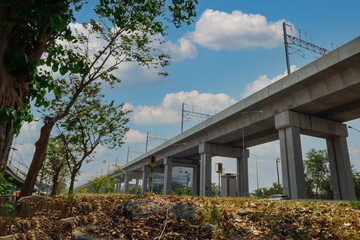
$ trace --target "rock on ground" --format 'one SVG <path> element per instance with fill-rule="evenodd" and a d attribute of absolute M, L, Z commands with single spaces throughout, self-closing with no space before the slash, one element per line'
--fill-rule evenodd
<path fill-rule="evenodd" d="M 173 203 L 160 198 L 155 202 L 151 202 L 146 199 L 132 199 L 128 201 L 122 206 L 122 210 L 125 216 L 129 219 L 133 221 L 142 218 L 146 218 L 150 216 L 157 216 L 155 215 L 167 216 L 172 219 L 176 219 L 177 220 L 181 219 L 190 220 L 194 219 L 197 213 L 196 208 L 189 202 Z"/>

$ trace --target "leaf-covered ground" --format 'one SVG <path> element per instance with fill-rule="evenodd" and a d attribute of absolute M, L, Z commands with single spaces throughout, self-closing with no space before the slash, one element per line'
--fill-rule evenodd
<path fill-rule="evenodd" d="M 216 198 L 194 197 L 160 196 L 149 194 L 143 195 L 78 195 L 74 198 L 68 198 L 52 199 L 52 208 L 57 210 L 46 209 L 41 201 L 31 203 L 30 208 L 44 209 L 30 217 L 16 218 L 0 218 L 0 236 L 12 235 L 9 239 L 360 239 L 360 211 L 352 208 L 349 203 L 259 200 L 240 198 Z"/>

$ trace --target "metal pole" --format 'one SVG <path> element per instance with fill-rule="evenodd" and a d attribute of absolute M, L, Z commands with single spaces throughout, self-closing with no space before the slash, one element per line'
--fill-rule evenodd
<path fill-rule="evenodd" d="M 285 48 L 286 60 L 287 70 L 288 76 L 291 72 L 290 71 L 290 64 L 289 57 L 288 46 L 287 35 L 286 28 L 286 24 L 287 23 L 283 22 L 283 32 L 284 40 Z"/>
<path fill-rule="evenodd" d="M 281 159 L 277 158 L 276 161 L 277 174 L 278 182 L 278 193 L 280 193 L 280 182 L 279 173 L 278 164 L 280 160 Z"/>
<path fill-rule="evenodd" d="M 219 193 L 218 191 L 219 198 L 221 193 L 220 192 L 220 173 L 218 173 L 219 177 L 219 185 L 218 183 L 219 187 Z"/>
<path fill-rule="evenodd" d="M 181 133 L 183 133 L 183 129 L 184 115 L 184 105 L 186 104 L 182 103 L 182 108 L 181 123 Z"/>
<path fill-rule="evenodd" d="M 257 157 L 258 156 L 254 155 L 256 158 L 256 173 L 257 185 L 257 189 L 259 189 L 259 186 L 258 181 L 259 183 L 258 176 L 258 162 Z"/>
<path fill-rule="evenodd" d="M 126 161 L 128 164 L 129 155 L 129 151 L 130 147 L 128 147 L 127 156 L 127 161 Z"/>
<path fill-rule="evenodd" d="M 244 116 L 245 112 L 242 112 L 242 154 L 243 158 L 242 161 L 245 161 L 245 146 L 244 131 Z M 241 191 L 243 191 L 243 187 L 241 185 L 240 187 Z M 240 192 L 240 196 L 243 197 L 241 194 Z M 243 181 L 240 182 L 243 184 Z M 239 175 L 238 177 L 240 177 Z"/>
<path fill-rule="evenodd" d="M 153 185 L 154 171 L 154 167 L 151 167 L 151 170 L 149 176 L 149 181 L 150 179 L 149 184 L 150 192 L 153 192 Z"/>
<path fill-rule="evenodd" d="M 147 152 L 148 146 L 148 140 L 149 132 L 147 132 L 146 143 L 146 151 L 144 152 Z"/>

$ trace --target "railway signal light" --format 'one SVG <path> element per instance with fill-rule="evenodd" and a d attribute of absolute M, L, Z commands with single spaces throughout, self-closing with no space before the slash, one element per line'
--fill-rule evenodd
<path fill-rule="evenodd" d="M 157 155 L 153 154 L 151 155 L 150 156 L 150 167 L 155 167 L 156 165 L 156 156 Z"/>

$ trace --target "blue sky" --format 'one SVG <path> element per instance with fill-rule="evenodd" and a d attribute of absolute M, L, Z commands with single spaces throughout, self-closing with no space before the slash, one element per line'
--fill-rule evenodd
<path fill-rule="evenodd" d="M 262 0 L 252 1 L 230 0 L 199 0 L 197 11 L 198 15 L 192 25 L 177 29 L 171 27 L 165 39 L 165 51 L 172 55 L 172 64 L 166 69 L 170 76 L 166 78 L 160 78 L 151 72 L 129 63 L 121 67 L 118 73 L 123 82 L 111 90 L 106 87 L 104 90 L 108 99 L 113 99 L 118 103 L 126 103 L 126 107 L 133 110 L 129 126 L 131 130 L 127 136 L 126 144 L 118 151 L 109 150 L 102 146 L 97 149 L 95 161 L 83 167 L 78 184 L 82 184 L 91 177 L 106 171 L 109 163 L 123 164 L 126 160 L 128 146 L 132 152 L 144 152 L 146 133 L 161 138 L 171 138 L 180 133 L 180 118 L 182 101 L 207 114 L 212 114 L 227 107 L 253 92 L 284 76 L 286 68 L 281 24 L 284 20 L 292 25 L 292 35 L 297 36 L 299 29 L 312 33 L 312 42 L 331 51 L 331 42 L 339 46 L 359 36 L 360 16 L 360 1 L 355 0 L 333 1 L 274 1 Z M 279 157 L 278 141 L 249 149 L 253 154 L 249 160 L 250 190 L 256 189 L 255 166 L 255 157 L 258 159 L 259 187 L 270 187 L 276 180 L 275 158 Z M 39 134 L 41 122 L 36 122 L 29 125 L 24 125 L 23 131 L 14 143 L 19 151 L 11 154 L 14 160 L 21 158 L 24 163 L 29 166 L 35 140 Z M 360 132 L 349 129 L 348 142 L 352 164 L 360 171 Z M 293 68 L 299 68 L 313 61 L 316 56 L 304 50 L 305 58 L 292 54 L 289 59 Z M 302 136 L 303 154 L 313 147 L 317 149 L 325 149 L 325 140 Z M 217 161 L 222 161 L 226 172 L 234 172 L 235 159 L 213 158 L 213 169 Z M 91 5 L 81 11 L 77 18 L 79 22 L 86 21 L 91 14 Z M 185 130 L 197 124 L 199 120 L 185 122 Z M 360 122 L 356 120 L 348 124 L 360 129 Z M 130 153 L 130 160 L 137 156 L 137 153 Z M 213 173 L 213 181 L 217 183 L 217 176 Z M 157 145 L 158 143 L 149 145 L 149 150 Z"/>

